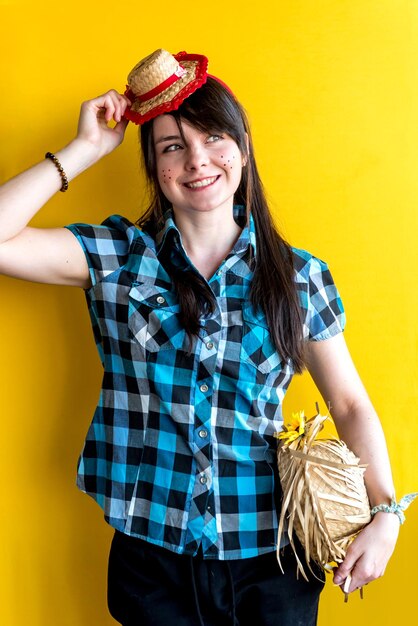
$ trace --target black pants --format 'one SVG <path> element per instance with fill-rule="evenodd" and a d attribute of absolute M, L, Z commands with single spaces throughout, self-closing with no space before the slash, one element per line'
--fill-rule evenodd
<path fill-rule="evenodd" d="M 170 551 L 116 531 L 110 550 L 108 580 L 108 602 L 111 615 L 124 626 L 261 626 L 314 626 L 317 621 L 318 599 L 324 583 L 323 573 L 316 569 L 319 581 L 311 573 L 309 584 L 300 576 L 296 578 L 296 562 L 290 547 L 285 548 L 282 561 L 284 575 L 279 568 L 275 552 L 249 559 L 223 561 L 203 559 L 199 554 L 194 557 L 174 554 Z"/>

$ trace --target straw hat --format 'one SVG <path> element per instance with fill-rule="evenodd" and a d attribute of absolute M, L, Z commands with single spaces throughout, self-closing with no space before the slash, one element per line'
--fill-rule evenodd
<path fill-rule="evenodd" d="M 283 495 L 282 507 L 279 523 L 279 546 L 281 536 L 286 529 L 291 545 L 295 551 L 293 535 L 294 532 L 304 548 L 306 561 L 308 568 L 311 560 L 325 568 L 331 563 L 341 563 L 351 542 L 365 525 L 371 521 L 370 505 L 364 481 L 365 465 L 360 465 L 359 460 L 344 442 L 336 438 L 322 439 L 316 438 L 329 416 L 323 416 L 318 414 L 306 422 L 303 413 L 295 414 L 289 424 L 285 426 L 286 430 L 276 435 L 282 442 L 278 449 L 278 466 Z M 307 578 L 303 565 L 296 554 L 299 571 Z"/>
<path fill-rule="evenodd" d="M 161 114 L 178 109 L 182 102 L 197 89 L 206 82 L 208 60 L 205 56 L 183 52 L 173 55 L 163 49 L 158 49 L 138 63 L 131 71 L 128 76 L 128 82 L 125 94 L 131 101 L 133 105 L 126 109 L 125 117 L 136 124 L 141 124 Z"/>

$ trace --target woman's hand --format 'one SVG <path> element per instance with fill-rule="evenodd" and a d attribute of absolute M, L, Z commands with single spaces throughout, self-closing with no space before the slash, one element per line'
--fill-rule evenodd
<path fill-rule="evenodd" d="M 106 93 L 82 104 L 78 126 L 77 139 L 88 142 L 95 152 L 97 161 L 103 156 L 113 151 L 123 140 L 128 121 L 122 117 L 127 107 L 130 103 L 129 99 L 125 96 L 120 94 L 115 90 L 111 90 Z M 108 125 L 113 120 L 116 124 L 113 128 Z"/>
<path fill-rule="evenodd" d="M 373 519 L 359 534 L 349 547 L 345 559 L 334 572 L 334 583 L 343 587 L 346 579 L 350 573 L 352 578 L 348 589 L 344 590 L 349 593 L 382 576 L 395 547 L 399 531 L 399 520 L 396 514 L 380 512 L 375 515 Z"/>

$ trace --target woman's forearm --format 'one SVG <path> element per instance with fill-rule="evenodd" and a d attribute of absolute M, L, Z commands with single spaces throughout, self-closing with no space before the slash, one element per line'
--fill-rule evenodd
<path fill-rule="evenodd" d="M 57 191 L 61 189 L 62 181 L 59 173 L 53 162 L 48 158 L 6 182 L 0 188 L 0 244 L 18 235 L 32 218 Z M 64 170 L 69 181 L 93 164 L 97 159 L 97 151 L 89 142 L 76 138 L 63 149 L 55 153 Z"/>

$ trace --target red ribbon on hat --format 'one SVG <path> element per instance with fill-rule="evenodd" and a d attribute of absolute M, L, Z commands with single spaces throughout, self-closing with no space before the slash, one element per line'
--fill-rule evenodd
<path fill-rule="evenodd" d="M 177 69 L 173 74 L 160 84 L 154 88 L 144 94 L 138 95 L 135 98 L 141 102 L 145 102 L 153 98 L 161 93 L 174 83 L 178 81 L 182 77 L 183 77 L 186 71 L 180 64 Z"/>

